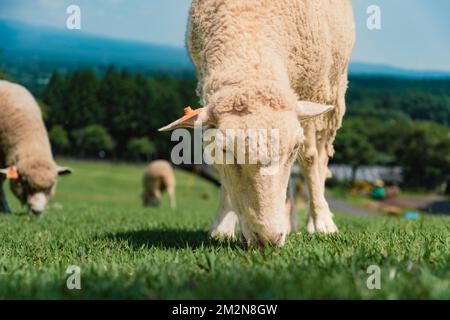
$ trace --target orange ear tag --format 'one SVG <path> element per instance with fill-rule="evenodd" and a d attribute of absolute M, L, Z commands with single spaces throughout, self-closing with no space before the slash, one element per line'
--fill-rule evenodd
<path fill-rule="evenodd" d="M 185 115 L 187 115 L 191 114 L 194 110 L 189 106 L 188 106 L 183 109 L 185 110 L 183 110 Z"/>
<path fill-rule="evenodd" d="M 15 166 L 10 166 L 12 167 L 9 167 L 7 172 L 6 175 L 7 179 L 13 180 L 17 180 L 19 177 L 19 175 Z"/>
<path fill-rule="evenodd" d="M 166 126 L 159 129 L 157 130 L 160 131 L 168 131 L 181 127 L 183 127 L 188 120 L 198 115 L 203 111 L 204 111 L 204 107 L 199 108 L 195 110 L 194 110 L 189 106 L 188 106 L 184 108 L 184 116 L 180 118 Z"/>
<path fill-rule="evenodd" d="M 186 107 L 185 107 L 183 111 L 184 111 L 184 115 L 183 117 L 179 119 L 179 123 L 182 123 L 199 114 L 202 112 L 203 108 L 201 108 L 194 110 L 189 106 L 188 106 Z"/>

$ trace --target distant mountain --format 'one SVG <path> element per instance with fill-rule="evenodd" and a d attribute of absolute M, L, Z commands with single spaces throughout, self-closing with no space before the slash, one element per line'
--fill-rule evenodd
<path fill-rule="evenodd" d="M 19 69 L 30 69 L 36 65 L 48 72 L 60 68 L 75 68 L 81 66 L 106 66 L 111 64 L 136 70 L 141 70 L 140 67 L 164 70 L 176 70 L 180 69 L 193 71 L 193 67 L 184 47 L 183 48 L 115 39 L 99 36 L 89 35 L 77 30 L 69 30 L 38 26 L 10 20 L 0 20 L 0 48 L 4 50 L 0 56 L 0 61 L 4 61 L 15 66 Z M 415 78 L 442 77 L 450 77 L 450 72 L 428 71 L 417 71 L 407 70 L 390 66 L 357 62 L 350 64 L 349 74 L 363 76 L 385 76 Z"/>
<path fill-rule="evenodd" d="M 409 70 L 381 64 L 374 64 L 359 62 L 353 62 L 350 64 L 349 71 L 350 75 L 361 76 L 387 76 L 391 77 L 412 78 L 450 78 L 450 72 L 440 71 L 434 71 L 428 70 L 424 71 L 416 70 Z"/>
<path fill-rule="evenodd" d="M 150 65 L 162 68 L 193 68 L 185 49 L 175 47 L 137 42 L 120 40 L 85 34 L 77 30 L 69 30 L 37 26 L 15 21 L 0 20 L 0 46 L 3 50 L 1 57 L 7 60 L 18 59 L 18 60 L 29 59 L 36 61 L 65 62 L 71 65 L 76 64 L 101 64 L 105 65 L 114 64 L 121 66 Z"/>

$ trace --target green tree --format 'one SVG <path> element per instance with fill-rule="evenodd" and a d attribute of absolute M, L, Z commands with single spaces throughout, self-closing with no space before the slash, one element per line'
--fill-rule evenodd
<path fill-rule="evenodd" d="M 146 136 L 141 138 L 134 138 L 129 141 L 127 145 L 127 153 L 129 159 L 137 161 L 149 161 L 151 158 L 155 151 L 155 146 Z"/>
<path fill-rule="evenodd" d="M 374 146 L 375 149 L 380 153 L 380 157 L 378 159 L 378 164 L 390 166 L 398 166 L 399 164 L 397 157 L 397 150 L 402 147 L 403 138 L 409 135 L 414 125 L 414 121 L 407 118 L 396 118 L 392 119 L 388 118 L 383 120 L 376 120 L 370 118 L 366 119 L 360 119 L 367 124 L 366 129 L 368 138 Z"/>
<path fill-rule="evenodd" d="M 352 184 L 355 180 L 357 171 L 360 166 L 376 164 L 383 155 L 378 151 L 376 149 L 369 137 L 368 131 L 368 127 L 363 120 L 358 119 L 346 120 L 343 126 L 338 132 L 334 145 L 336 152 L 333 161 L 335 163 L 349 165 L 352 169 Z"/>
<path fill-rule="evenodd" d="M 432 122 L 424 121 L 416 121 L 407 133 L 396 138 L 400 140 L 395 151 L 397 160 L 396 160 L 404 169 L 405 184 L 409 187 L 431 190 L 441 185 L 450 180 L 450 129 Z"/>
<path fill-rule="evenodd" d="M 67 133 L 63 126 L 59 125 L 54 125 L 49 132 L 49 138 L 54 151 L 54 152 L 59 153 L 63 153 L 69 149 L 70 145 L 70 141 Z"/>
<path fill-rule="evenodd" d="M 399 115 L 403 114 L 414 120 L 431 120 L 444 125 L 450 126 L 450 79 L 412 79 L 372 77 L 350 77 L 350 85 L 346 96 L 347 106 L 347 116 L 351 116 L 371 113 L 376 116 L 381 116 L 382 112 L 386 116 L 381 120 L 390 120 Z"/>
<path fill-rule="evenodd" d="M 0 80 L 4 80 L 13 82 L 14 80 L 14 79 L 1 70 L 0 71 Z"/>
<path fill-rule="evenodd" d="M 111 66 L 107 71 L 105 76 L 99 88 L 98 97 L 103 110 L 107 110 L 109 115 L 108 120 L 105 124 L 109 131 L 116 140 L 118 146 L 117 151 L 119 155 L 123 154 L 126 150 L 126 143 L 130 137 L 136 134 L 137 124 L 139 116 L 145 117 L 145 114 L 137 115 L 137 108 L 140 108 L 137 101 L 137 89 L 133 77 L 127 72 L 118 72 Z"/>
<path fill-rule="evenodd" d="M 91 70 L 83 70 L 74 72 L 68 79 L 66 88 L 64 91 L 63 107 L 62 108 L 63 112 L 62 116 L 65 118 L 64 126 L 70 130 L 93 124 L 98 124 L 103 125 L 107 118 L 107 114 L 98 101 L 97 96 L 100 85 L 100 81 L 96 74 Z"/>
<path fill-rule="evenodd" d="M 1 70 L 0 71 L 0 80 L 5 80 L 10 81 L 12 80 L 6 73 Z M 3 48 L 0 48 L 0 55 L 4 54 L 3 53 Z"/>
<path fill-rule="evenodd" d="M 108 132 L 105 128 L 99 125 L 90 125 L 86 127 L 74 131 L 72 135 L 76 146 L 79 151 L 81 156 L 98 156 L 104 158 L 108 152 L 112 151 L 114 147 L 114 142 L 112 138 Z"/>
<path fill-rule="evenodd" d="M 37 102 L 41 112 L 43 120 L 46 121 L 48 118 L 48 106 L 41 100 L 37 100 Z"/>
<path fill-rule="evenodd" d="M 58 124 L 67 124 L 69 119 L 68 119 L 66 111 L 64 107 L 64 98 L 66 94 L 66 82 L 65 78 L 58 73 L 54 73 L 51 78 L 49 82 L 45 88 L 42 95 L 42 100 L 47 107 L 48 105 L 48 116 L 46 120 L 47 124 L 51 126 Z"/>

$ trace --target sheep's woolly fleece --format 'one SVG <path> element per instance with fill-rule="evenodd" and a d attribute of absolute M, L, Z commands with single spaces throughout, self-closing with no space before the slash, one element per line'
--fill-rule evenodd
<path fill-rule="evenodd" d="M 176 181 L 173 169 L 171 165 L 168 161 L 162 160 L 155 160 L 149 164 L 145 171 L 143 180 L 144 190 L 144 199 L 148 199 L 153 198 L 160 199 L 163 191 L 167 190 L 170 200 L 170 206 L 175 209 L 176 205 L 175 192 Z"/>
<path fill-rule="evenodd" d="M 198 93 L 203 104 L 215 107 L 212 114 L 219 118 L 221 114 L 229 112 L 255 112 L 262 105 L 278 108 L 293 108 L 295 100 L 304 100 L 333 105 L 338 107 L 325 123 L 316 120 L 316 127 L 337 129 L 341 124 L 342 117 L 345 111 L 342 103 L 347 85 L 347 67 L 354 41 L 354 28 L 351 4 L 346 0 L 252 0 L 240 1 L 218 0 L 195 0 L 192 5 L 188 36 L 188 45 L 199 75 Z"/>
<path fill-rule="evenodd" d="M 0 165 L 2 168 L 16 164 L 20 173 L 28 177 L 28 182 L 31 188 L 44 189 L 53 186 L 56 180 L 57 174 L 57 167 L 53 159 L 50 145 L 46 129 L 42 119 L 40 108 L 30 93 L 24 88 L 18 85 L 5 81 L 0 81 Z"/>

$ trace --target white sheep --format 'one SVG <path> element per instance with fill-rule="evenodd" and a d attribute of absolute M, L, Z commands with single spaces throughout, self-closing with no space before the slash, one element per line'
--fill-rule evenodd
<path fill-rule="evenodd" d="M 55 193 L 57 176 L 71 173 L 70 169 L 57 166 L 53 158 L 47 132 L 43 122 L 40 109 L 34 98 L 24 87 L 5 81 L 0 81 L 0 169 L 0 190 L 0 212 L 11 213 L 3 189 L 3 182 L 9 177 L 11 190 L 23 205 L 28 205 L 29 212 L 37 215 L 43 212 L 49 200 Z"/>
<path fill-rule="evenodd" d="M 221 202 L 216 220 L 211 231 L 212 235 L 234 235 L 235 223 L 239 221 L 240 229 L 248 244 L 262 244 L 283 245 L 287 234 L 294 229 L 295 220 L 286 208 L 286 192 L 292 164 L 297 157 L 302 164 L 307 181 L 310 197 L 310 214 L 306 229 L 310 232 L 323 232 L 328 233 L 337 231 L 324 192 L 325 181 L 329 174 L 327 167 L 328 160 L 334 153 L 332 144 L 345 112 L 345 98 L 348 65 L 355 38 L 355 30 L 353 12 L 349 0 L 219 0 L 194 0 L 191 9 L 188 34 L 188 46 L 199 77 L 198 92 L 204 107 L 196 116 L 176 121 L 160 130 L 169 130 L 183 126 L 190 127 L 200 124 L 214 126 L 223 133 L 228 129 L 278 129 L 280 138 L 279 159 L 279 172 L 274 175 L 262 175 L 264 165 L 238 164 L 217 165 L 223 183 Z"/>
<path fill-rule="evenodd" d="M 143 186 L 144 190 L 143 195 L 143 203 L 145 207 L 150 205 L 155 206 L 160 204 L 162 194 L 166 189 L 169 196 L 171 208 L 175 208 L 176 204 L 175 189 L 176 181 L 173 169 L 170 163 L 164 160 L 155 160 L 148 165 L 144 174 L 143 181 Z"/>

